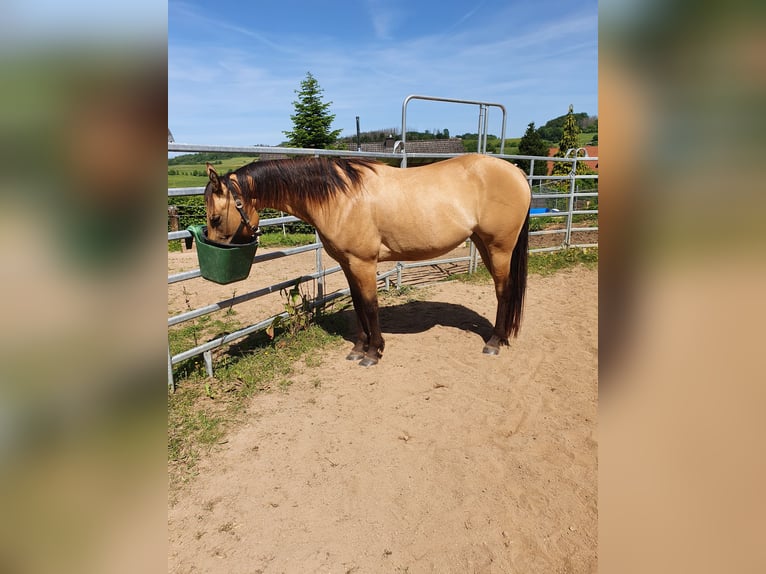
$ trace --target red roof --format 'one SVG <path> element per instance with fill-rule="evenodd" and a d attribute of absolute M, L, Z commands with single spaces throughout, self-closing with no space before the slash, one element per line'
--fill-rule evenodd
<path fill-rule="evenodd" d="M 598 157 L 598 146 L 591 146 L 587 145 L 582 147 L 586 150 L 588 157 Z M 598 172 L 598 160 L 593 160 L 591 161 L 585 160 L 585 164 L 591 169 Z M 548 155 L 549 157 L 553 156 L 559 151 L 559 147 L 550 147 Z M 548 173 L 550 174 L 552 170 L 554 162 L 550 161 L 548 163 Z"/>

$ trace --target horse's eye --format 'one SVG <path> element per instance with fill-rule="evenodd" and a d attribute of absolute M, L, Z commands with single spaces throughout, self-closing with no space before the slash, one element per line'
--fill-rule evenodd
<path fill-rule="evenodd" d="M 221 216 L 219 215 L 215 215 L 211 216 L 210 221 L 212 227 L 217 227 L 220 225 L 221 221 Z"/>

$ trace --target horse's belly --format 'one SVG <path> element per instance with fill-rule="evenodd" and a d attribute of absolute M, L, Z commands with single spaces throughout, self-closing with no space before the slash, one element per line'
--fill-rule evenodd
<path fill-rule="evenodd" d="M 470 232 L 454 232 L 447 234 L 439 234 L 435 231 L 429 234 L 419 234 L 388 239 L 382 238 L 378 259 L 382 261 L 420 261 L 438 257 L 455 249 L 469 237 Z"/>

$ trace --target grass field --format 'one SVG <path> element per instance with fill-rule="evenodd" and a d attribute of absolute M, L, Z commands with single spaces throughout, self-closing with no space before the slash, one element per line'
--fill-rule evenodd
<path fill-rule="evenodd" d="M 168 167 L 168 188 L 191 187 L 200 187 L 205 185 L 207 178 L 205 174 L 205 162 L 200 163 L 172 165 Z M 236 169 L 253 161 L 255 159 L 251 156 L 238 156 L 221 160 L 217 160 L 213 164 L 217 172 L 224 173 Z M 191 175 L 197 171 L 198 175 Z M 170 174 L 175 171 L 175 175 Z"/>

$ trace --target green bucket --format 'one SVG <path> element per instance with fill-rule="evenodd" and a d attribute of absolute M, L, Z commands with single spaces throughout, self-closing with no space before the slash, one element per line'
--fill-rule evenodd
<path fill-rule="evenodd" d="M 229 245 L 208 241 L 207 236 L 207 227 L 202 225 L 192 225 L 186 228 L 192 235 L 195 240 L 201 275 L 206 279 L 221 284 L 227 284 L 248 278 L 257 247 L 257 238 L 250 243 Z"/>

